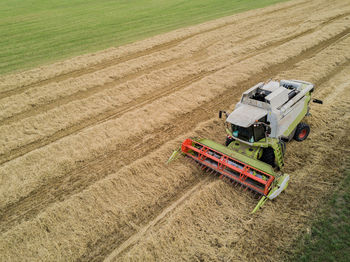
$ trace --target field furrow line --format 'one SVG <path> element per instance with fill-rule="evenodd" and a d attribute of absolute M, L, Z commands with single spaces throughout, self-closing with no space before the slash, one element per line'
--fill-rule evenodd
<path fill-rule="evenodd" d="M 118 163 L 108 169 L 104 166 L 109 163 L 101 158 L 100 166 L 91 166 L 97 171 L 97 178 L 103 171 L 106 179 L 93 183 L 67 198 L 63 195 L 59 200 L 45 206 L 30 218 L 22 220 L 17 218 L 17 223 L 9 223 L 10 229 L 4 231 L 0 239 L 2 254 L 8 260 L 21 250 L 20 256 L 30 259 L 37 255 L 35 247 L 46 245 L 40 256 L 47 259 L 52 255 L 56 255 L 64 260 L 70 259 L 79 260 L 100 260 L 108 256 L 116 248 L 123 247 L 120 258 L 127 260 L 130 255 L 136 257 L 141 254 L 150 258 L 152 254 L 160 258 L 178 256 L 183 242 L 168 243 L 167 239 L 178 236 L 190 240 L 204 235 L 191 230 L 193 227 L 212 230 L 207 221 L 218 221 L 219 225 L 229 226 L 234 222 L 242 227 L 243 232 L 237 232 L 242 238 L 234 241 L 238 249 L 250 243 L 255 246 L 266 247 L 270 244 L 269 239 L 278 233 L 277 240 L 281 240 L 291 230 L 280 222 L 286 220 L 285 212 L 289 216 L 291 207 L 295 208 L 291 214 L 294 234 L 300 228 L 301 216 L 314 200 L 310 193 L 320 196 L 319 186 L 300 187 L 300 183 L 305 183 L 304 178 L 311 178 L 305 182 L 316 182 L 312 177 L 319 179 L 323 171 L 308 168 L 295 175 L 302 179 L 290 188 L 297 196 L 293 196 L 287 192 L 288 196 L 281 201 L 265 207 L 264 213 L 259 213 L 257 223 L 238 213 L 216 211 L 223 216 L 207 217 L 207 211 L 221 207 L 236 210 L 238 202 L 247 213 L 253 204 L 247 197 L 237 197 L 219 183 L 199 195 L 192 193 L 174 209 L 163 219 L 156 219 L 171 206 L 174 200 L 179 198 L 203 179 L 192 179 L 189 170 L 179 168 L 178 163 L 167 170 L 158 164 L 165 157 L 162 155 L 152 160 L 152 156 L 144 155 L 144 163 L 136 168 L 133 161 L 129 166 L 123 158 L 126 147 L 131 145 L 141 150 L 154 142 L 150 129 L 145 131 L 146 136 L 130 135 L 130 141 L 126 144 L 117 144 L 116 149 L 122 146 L 115 156 L 109 155 Z M 254 61 L 267 61 L 261 64 L 262 70 L 245 70 L 240 71 L 253 76 L 253 85 L 264 77 L 269 78 L 274 74 L 297 74 L 299 69 L 310 69 L 310 75 L 315 74 L 315 80 L 333 78 L 326 74 L 334 74 L 349 64 L 349 58 L 331 60 L 332 55 L 344 53 L 344 43 L 348 43 L 348 37 L 344 34 L 328 46 L 333 48 L 328 50 L 326 45 L 313 49 L 315 53 L 310 52 L 309 46 L 300 44 L 299 49 L 303 51 L 286 59 L 268 60 L 269 56 L 262 54 L 248 62 L 243 61 L 242 65 L 254 67 Z M 204 121 L 213 116 L 210 115 L 223 106 L 231 106 L 241 91 L 251 85 L 247 83 L 250 79 L 234 83 L 235 91 L 228 84 L 207 102 L 199 102 L 197 108 L 202 110 Z M 165 136 L 168 130 L 177 130 L 177 126 L 181 124 L 181 114 L 170 120 L 170 128 L 163 125 L 159 125 L 159 134 L 172 143 L 175 136 Z M 316 119 L 333 123 L 328 128 L 336 128 L 340 125 L 344 126 L 345 115 L 330 114 L 326 120 L 320 115 Z M 220 137 L 220 131 L 211 125 L 219 123 L 211 120 L 201 134 L 212 137 Z M 188 131 L 193 132 L 193 125 L 199 123 L 192 111 L 183 114 L 192 126 Z M 324 109 L 324 115 L 330 110 L 336 112 L 345 105 L 338 103 L 342 95 L 337 95 L 333 102 L 337 107 Z M 329 55 L 329 65 L 317 65 L 323 60 L 313 60 L 320 53 Z M 328 162 L 340 155 L 333 153 L 317 161 Z M 219 71 L 214 74 L 220 83 L 220 77 L 229 76 L 229 70 L 224 72 Z M 325 136 L 325 140 L 332 143 L 334 148 L 340 145 L 333 138 Z M 220 94 L 225 96 L 231 92 L 236 94 L 231 96 L 231 100 L 222 101 Z M 162 244 L 163 252 L 159 252 L 157 243 L 153 242 L 152 235 Z M 95 171 L 87 168 L 85 179 L 89 180 Z M 60 190 L 70 192 L 69 184 L 64 182 Z M 185 235 L 178 234 L 176 229 L 178 221 Z M 130 173 L 115 168 L 118 164 L 129 169 Z M 303 52 L 310 62 L 304 64 L 305 58 L 296 59 Z M 174 178 L 186 180 L 177 187 Z M 201 254 L 192 252 L 190 257 L 199 259 Z M 209 234 L 203 238 L 208 243 L 213 240 Z M 70 244 L 79 236 L 79 246 Z M 267 259 L 273 254 L 265 252 L 261 256 Z M 46 191 L 40 198 L 48 197 L 52 191 Z M 70 178 L 70 182 L 79 182 L 80 177 Z M 341 143 L 346 131 L 336 139 Z M 98 153 L 109 154 L 108 147 Z M 249 255 L 242 253 L 239 257 L 249 259 Z M 148 247 L 154 247 L 151 254 L 146 252 Z M 228 233 L 234 236 L 238 234 L 234 229 Z M 276 48 L 276 55 L 288 54 L 277 52 L 282 48 Z M 300 155 L 307 154 L 307 150 L 300 150 Z M 155 149 L 150 149 L 150 153 L 154 158 Z M 50 179 L 46 179 L 44 184 L 50 185 Z M 219 199 L 228 199 L 223 202 L 214 202 Z M 58 170 L 53 167 L 51 176 Z M 61 144 L 61 154 L 66 153 Z M 21 214 L 22 209 L 18 209 L 16 214 Z M 296 208 L 297 198 L 301 202 Z M 208 246 L 208 250 L 219 250 Z M 346 88 L 336 90 L 342 93 Z M 339 52 L 329 52 L 338 48 Z M 228 197 L 233 197 L 236 201 L 231 201 Z M 221 250 L 227 251 L 225 244 Z M 304 190 L 308 190 L 309 195 L 305 194 Z M 346 119 L 346 127 L 350 123 Z M 109 175 L 117 171 L 117 175 Z M 224 233 L 222 239 L 227 240 Z M 175 245 L 178 250 L 171 249 Z M 318 134 L 323 137 L 323 131 Z M 220 227 L 221 232 L 227 232 Z M 153 224 L 154 218 L 158 223 Z M 183 130 L 180 135 L 186 134 Z M 164 145 L 160 140 L 159 145 Z"/>
<path fill-rule="evenodd" d="M 308 220 L 343 178 L 341 171 L 349 157 L 350 138 L 347 131 L 350 127 L 350 4 L 341 0 L 294 0 L 268 7 L 210 21 L 203 24 L 181 29 L 127 45 L 73 58 L 16 74 L 0 77 L 0 260 L 9 261 L 15 260 L 76 261 L 104 261 L 165 260 L 222 261 L 285 260 L 283 250 L 292 250 L 291 244 L 308 226 Z M 315 86 L 312 98 L 322 99 L 324 104 L 310 103 L 311 114 L 301 121 L 309 123 L 311 131 L 307 140 L 302 143 L 291 141 L 287 146 L 284 171 L 291 176 L 290 185 L 277 199 L 267 202 L 260 212 L 250 215 L 258 200 L 253 194 L 239 190 L 215 176 L 207 174 L 191 160 L 183 157 L 166 165 L 166 160 L 185 138 L 204 137 L 223 144 L 226 136 L 223 120 L 216 117 L 219 110 L 231 111 L 243 92 L 259 82 L 269 79 L 297 79 L 312 82 Z"/>
<path fill-rule="evenodd" d="M 129 74 L 124 72 L 130 71 L 130 77 L 140 75 L 142 70 L 146 73 L 152 71 L 147 69 L 147 67 L 161 68 L 161 65 L 157 66 L 154 61 L 144 62 L 145 58 L 153 57 L 149 55 L 140 60 L 140 65 L 135 64 L 136 59 L 128 61 L 134 65 L 130 68 L 121 66 L 127 63 L 119 63 L 119 67 L 114 66 L 102 69 L 99 72 L 103 77 L 97 81 L 96 78 L 100 78 L 96 73 L 85 76 L 85 75 L 75 78 L 71 78 L 59 83 L 55 83 L 38 88 L 33 88 L 30 93 L 26 92 L 22 94 L 16 94 L 15 99 L 11 97 L 0 100 L 0 105 L 2 104 L 2 111 L 0 111 L 2 124 L 7 124 L 31 115 L 28 111 L 38 112 L 38 107 L 47 105 L 50 109 L 54 107 L 47 104 L 57 104 L 61 99 L 63 103 L 70 101 L 66 96 L 73 98 L 75 93 L 78 95 L 85 92 L 93 94 L 112 87 L 120 82 L 118 78 L 127 79 Z M 211 35 L 206 36 L 206 41 L 202 35 L 200 41 L 195 42 L 195 46 L 191 41 L 185 44 L 191 47 L 186 50 L 185 45 L 175 52 L 171 52 L 172 49 L 165 50 L 157 54 L 158 58 L 160 64 L 167 63 L 172 64 L 170 60 L 174 59 L 173 64 L 180 61 L 180 57 L 193 56 L 217 42 L 219 41 L 224 42 L 222 37 L 227 37 L 227 41 L 230 45 L 241 44 L 247 41 L 254 43 L 253 39 L 260 37 L 252 32 L 252 36 L 244 37 L 232 42 L 232 34 L 235 35 L 240 32 L 239 28 L 232 27 L 232 33 L 226 26 L 222 33 L 215 31 L 215 34 L 220 35 L 219 40 Z M 271 28 L 271 31 L 278 29 L 278 26 L 273 24 Z M 294 35 L 293 29 L 289 32 Z M 137 70 L 132 70 L 135 65 Z M 121 69 L 123 74 L 119 76 Z M 304 18 L 300 15 L 299 20 Z M 166 55 L 165 51 L 170 54 Z M 288 30 L 285 34 L 289 34 Z M 21 103 L 16 102 L 21 100 Z M 309 32 L 311 30 L 304 30 Z M 203 46 L 201 42 L 205 43 Z M 140 66 L 145 63 L 146 65 Z"/>
<path fill-rule="evenodd" d="M 30 219 L 34 217 L 52 203 L 58 200 L 60 201 L 86 188 L 121 167 L 128 165 L 134 161 L 150 153 L 170 139 L 178 136 L 193 128 L 193 119 L 196 119 L 196 123 L 200 123 L 207 120 L 208 115 L 214 114 L 217 110 L 230 105 L 237 98 L 238 93 L 259 81 L 284 70 L 292 69 L 297 62 L 303 60 L 303 53 L 298 56 L 287 61 L 285 67 L 278 64 L 268 69 L 263 73 L 239 84 L 239 88 L 232 91 L 224 97 L 218 102 L 211 100 L 204 108 L 200 107 L 192 111 L 190 115 L 179 116 L 177 121 L 165 130 L 163 127 L 153 131 L 151 136 L 147 139 L 138 143 L 134 138 L 130 139 L 131 144 L 119 145 L 118 149 L 93 160 L 87 165 L 70 173 L 65 177 L 59 177 L 51 180 L 50 184 L 40 187 L 27 196 L 12 204 L 3 209 L 1 219 L 2 223 L 1 228 L 7 230 L 19 222 L 17 216 L 20 212 L 23 220 Z M 123 159 L 116 159 L 117 155 L 123 155 Z M 314 47 L 316 53 L 318 48 Z M 289 63 L 292 59 L 294 63 Z M 47 196 L 43 199 L 43 194 Z"/>
<path fill-rule="evenodd" d="M 162 210 L 160 214 L 141 228 L 133 235 L 125 241 L 107 257 L 103 260 L 107 262 L 112 261 L 126 251 L 132 246 L 142 239 L 149 229 L 156 226 L 160 221 L 165 219 L 168 215 L 181 205 L 183 205 L 186 200 L 191 197 L 192 194 L 198 191 L 203 187 L 210 181 L 210 177 L 205 177 L 205 178 L 186 191 L 182 196 Z"/>
<path fill-rule="evenodd" d="M 102 61 L 92 61 L 91 64 L 86 64 L 79 60 L 77 62 L 84 68 L 72 68 L 72 69 L 58 74 L 55 72 L 46 79 L 42 79 L 38 81 L 32 79 L 28 79 L 29 84 L 24 83 L 19 87 L 15 87 L 12 89 L 0 92 L 0 99 L 4 97 L 11 96 L 21 92 L 24 92 L 31 88 L 46 85 L 50 83 L 63 81 L 70 78 L 74 78 L 82 75 L 91 73 L 116 64 L 125 62 L 130 60 L 161 51 L 174 47 L 187 40 L 199 35 L 203 35 L 223 28 L 227 26 L 238 24 L 243 21 L 251 21 L 248 23 L 252 23 L 256 20 L 263 20 L 270 19 L 267 15 L 272 13 L 274 14 L 288 10 L 297 7 L 301 7 L 307 4 L 307 3 L 300 1 L 301 2 L 286 5 L 288 6 L 276 7 L 272 7 L 272 11 L 260 10 L 261 16 L 251 15 L 246 15 L 233 21 L 229 18 L 224 18 L 218 25 L 209 21 L 208 26 L 204 26 L 198 30 L 198 26 L 193 26 L 188 29 L 178 29 L 180 36 L 176 34 L 172 36 L 172 40 L 164 42 L 163 38 L 159 38 L 160 44 L 145 41 L 146 50 L 144 47 L 137 47 L 135 52 L 123 54 L 123 46 L 118 57 L 107 58 L 103 58 Z M 30 71 L 26 72 L 29 77 Z M 133 44 L 129 45 L 133 47 Z"/>
<path fill-rule="evenodd" d="M 31 151 L 44 146 L 59 139 L 68 135 L 74 134 L 84 129 L 92 126 L 98 123 L 101 123 L 108 120 L 119 116 L 135 108 L 135 104 L 129 105 L 119 108 L 115 108 L 104 113 L 100 113 L 92 118 L 90 117 L 82 122 L 68 126 L 65 130 L 59 129 L 55 132 L 40 138 L 41 139 L 35 140 L 30 142 L 11 150 L 9 153 L 2 154 L 0 157 L 0 162 L 4 163 L 18 157 L 23 155 Z M 271 43 L 255 53 L 252 53 L 235 62 L 240 62 L 246 59 L 248 59 L 260 53 L 266 52 L 271 49 L 275 48 L 277 45 L 281 45 L 294 39 L 305 35 L 310 33 L 308 29 L 307 32 L 303 32 L 298 34 L 298 36 L 290 36 L 283 40 L 280 40 L 275 43 Z M 170 94 L 167 90 L 164 95 L 160 94 L 152 95 L 152 99 L 146 101 L 154 101 L 162 96 Z M 337 39 L 342 37 L 348 33 L 348 31 L 343 31 L 345 32 L 339 34 L 336 38 Z M 185 86 L 180 83 L 180 86 L 183 87 Z M 130 110 L 126 109 L 126 107 L 130 107 Z M 327 46 L 327 43 L 324 43 L 324 46 Z M 143 100 L 141 99 L 136 101 L 138 102 Z M 188 82 L 187 80 L 184 81 Z"/>
<path fill-rule="evenodd" d="M 34 116 L 50 110 L 56 107 L 66 104 L 75 100 L 80 100 L 86 98 L 102 91 L 106 89 L 112 88 L 118 85 L 120 85 L 135 78 L 139 77 L 145 74 L 148 74 L 153 71 L 159 70 L 165 67 L 171 66 L 171 65 L 185 61 L 184 59 L 180 58 L 176 58 L 169 61 L 159 63 L 159 64 L 150 67 L 125 76 L 113 81 L 109 82 L 106 84 L 93 87 L 86 90 L 79 91 L 70 95 L 59 98 L 47 103 L 41 104 L 29 110 L 23 111 L 20 113 L 15 114 L 10 117 L 5 118 L 1 120 L 1 125 L 8 125 L 12 123 L 17 122 L 25 118 Z M 191 58 L 185 59 L 190 60 Z"/>
<path fill-rule="evenodd" d="M 196 75 L 187 77 L 179 81 L 172 85 L 170 85 L 165 89 L 155 92 L 150 95 L 146 97 L 142 97 L 115 109 L 110 110 L 106 111 L 102 114 L 96 115 L 69 127 L 58 131 L 49 136 L 41 138 L 18 148 L 11 150 L 9 154 L 0 155 L 0 164 L 5 163 L 32 151 L 43 147 L 67 136 L 73 135 L 79 132 L 84 129 L 107 121 L 111 119 L 119 117 L 130 111 L 134 110 L 165 96 L 166 96 L 202 79 L 207 76 L 216 72 L 218 70 L 214 70 L 209 72 L 202 72 Z"/>
<path fill-rule="evenodd" d="M 57 105 L 61 105 L 79 99 L 85 98 L 91 95 L 110 89 L 114 88 L 118 85 L 160 69 L 165 68 L 188 61 L 196 61 L 205 58 L 204 50 L 220 41 L 214 37 L 210 37 L 213 39 L 206 39 L 206 41 L 199 41 L 194 44 L 189 43 L 190 48 L 184 47 L 176 49 L 169 49 L 161 53 L 158 53 L 156 57 L 150 55 L 142 58 L 128 61 L 130 63 L 121 63 L 115 66 L 99 71 L 99 74 L 93 74 L 72 79 L 40 88 L 33 89 L 30 93 L 26 93 L 0 100 L 0 108 L 3 109 L 0 113 L 0 123 L 5 125 L 32 115 L 40 113 L 41 107 L 43 107 L 42 111 L 45 111 L 44 107 L 53 108 Z M 240 39 L 236 42 L 244 41 L 244 39 Z"/>
<path fill-rule="evenodd" d="M 199 58 L 203 56 L 203 51 L 199 50 L 194 52 L 187 57 L 178 57 L 162 62 L 156 64 L 151 66 L 144 69 L 141 69 L 121 77 L 117 78 L 114 80 L 101 85 L 96 85 L 86 89 L 87 90 L 80 90 L 71 94 L 61 97 L 60 96 L 53 100 L 49 100 L 41 104 L 37 104 L 31 109 L 16 113 L 9 117 L 4 118 L 0 121 L 1 125 L 8 125 L 12 123 L 17 122 L 25 118 L 35 116 L 44 112 L 46 112 L 52 109 L 69 103 L 76 100 L 80 100 L 84 99 L 108 89 L 112 89 L 118 86 L 140 77 L 162 69 L 169 68 L 175 65 L 182 64 L 188 62 L 196 62 Z M 215 43 L 208 43 L 201 48 L 205 49 L 210 46 Z M 130 91 L 121 89 L 120 92 L 130 92 Z"/>
<path fill-rule="evenodd" d="M 50 181 L 50 185 L 44 185 L 31 192 L 29 195 L 22 198 L 17 202 L 6 207 L 0 211 L 0 232 L 8 230 L 14 225 L 18 223 L 19 218 L 23 221 L 29 220 L 35 216 L 49 205 L 57 201 L 61 201 L 81 191 L 120 168 L 130 165 L 133 162 L 151 153 L 169 140 L 169 137 L 175 137 L 189 130 L 193 127 L 193 122 L 191 118 L 185 118 L 178 124 L 175 123 L 166 129 L 167 135 L 164 135 L 164 128 L 162 127 L 153 131 L 152 135 L 148 135 L 147 139 L 143 139 L 138 142 L 136 138 L 132 138 L 123 145 L 118 145 L 118 149 L 90 160 L 88 164 L 74 170 L 68 173 L 63 177 L 56 177 Z M 205 121 L 207 112 L 200 109 L 196 111 L 198 121 Z M 115 157 L 119 155 L 123 155 L 122 160 Z M 46 195 L 45 199 L 42 195 Z M 21 214 L 20 218 L 17 214 Z"/>

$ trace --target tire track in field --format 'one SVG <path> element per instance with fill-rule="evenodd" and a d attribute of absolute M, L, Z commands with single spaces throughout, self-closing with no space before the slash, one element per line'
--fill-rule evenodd
<path fill-rule="evenodd" d="M 130 60 L 142 57 L 148 55 L 174 47 L 187 40 L 199 35 L 202 35 L 231 25 L 238 24 L 241 20 L 245 21 L 251 18 L 256 18 L 256 15 L 245 17 L 235 21 L 227 23 L 197 32 L 187 36 L 172 40 L 171 41 L 156 45 L 148 49 L 135 52 L 135 53 L 130 54 L 115 58 L 105 60 L 92 65 L 87 68 L 78 69 L 52 77 L 19 87 L 6 91 L 0 93 L 0 99 L 17 94 L 24 92 L 32 87 L 36 87 L 46 85 L 53 82 L 57 82 L 65 80 L 69 78 L 73 78 L 78 77 L 82 75 L 89 74 L 100 70 L 104 68 L 126 62 Z M 266 15 L 283 11 L 293 8 L 296 6 L 302 6 L 308 3 L 298 3 L 285 7 L 283 7 L 277 10 L 269 11 L 261 13 L 261 19 L 268 19 Z"/>
<path fill-rule="evenodd" d="M 10 151 L 9 154 L 0 155 L 0 164 L 3 164 L 18 157 L 22 156 L 27 153 L 45 146 L 58 140 L 70 135 L 74 135 L 84 129 L 104 122 L 110 120 L 108 119 L 117 118 L 130 111 L 139 108 L 160 98 L 166 96 L 202 79 L 207 76 L 214 73 L 219 70 L 214 70 L 200 73 L 192 76 L 186 77 L 170 85 L 166 88 L 162 90 L 159 90 L 147 96 L 136 99 L 122 106 L 115 109 L 110 110 L 98 115 L 84 120 L 63 130 L 60 130 L 54 133 L 53 135 L 45 137 Z"/>
<path fill-rule="evenodd" d="M 350 60 L 348 60 L 345 64 L 339 65 L 338 66 L 339 68 L 336 67 L 332 70 L 331 70 L 329 74 L 321 78 L 316 81 L 315 82 L 315 86 L 317 86 L 321 85 L 326 82 L 327 82 L 335 75 L 341 70 L 346 67 L 350 66 Z"/>
<path fill-rule="evenodd" d="M 170 94 L 169 90 L 178 90 L 185 87 L 182 80 L 180 82 L 165 89 L 165 91 L 163 92 L 156 91 L 156 93 L 144 98 L 140 98 L 119 108 L 114 109 L 98 115 L 93 118 L 89 118 L 77 124 L 63 130 L 58 131 L 49 136 L 44 137 L 40 139 L 19 147 L 15 149 L 11 150 L 7 153 L 0 156 L 0 164 L 5 163 L 13 159 L 21 156 L 31 151 L 42 147 L 48 144 L 58 140 L 66 136 L 74 134 L 84 129 L 105 121 L 109 120 L 109 119 L 118 117 L 127 112 L 135 109 L 146 104 L 141 102 L 144 100 L 150 102 L 154 101 L 159 98 Z M 265 47 L 242 58 L 239 62 L 252 57 L 260 53 L 265 52 L 291 40 L 314 32 L 319 29 L 328 24 L 328 21 L 325 21 L 315 28 L 310 29 L 295 36 L 290 36 L 284 39 L 278 41 L 270 45 Z M 341 33 L 334 38 L 337 40 L 342 37 L 350 31 L 346 30 Z M 192 83 L 188 79 L 183 80 L 188 84 Z M 208 76 L 201 73 L 199 74 L 204 76 L 202 77 Z M 138 106 L 137 107 L 137 103 L 143 103 Z M 179 84 L 179 89 L 175 86 Z M 322 48 L 322 44 L 318 45 Z M 196 76 L 195 79 L 199 79 Z"/>
<path fill-rule="evenodd" d="M 298 55 L 290 58 L 282 63 L 272 65 L 261 74 L 257 76 L 253 76 L 247 81 L 237 84 L 241 88 L 233 90 L 219 101 L 213 100 L 206 104 L 205 111 L 201 106 L 190 113 L 191 117 L 187 114 L 178 118 L 178 123 L 174 122 L 166 130 L 162 127 L 154 131 L 147 141 L 141 141 L 137 143 L 137 138 L 130 137 L 129 143 L 122 145 L 116 150 L 105 153 L 99 157 L 93 159 L 87 164 L 68 173 L 63 177 L 57 177 L 51 180 L 49 183 L 34 190 L 28 195 L 22 198 L 18 201 L 7 206 L 1 211 L 0 220 L 0 233 L 8 230 L 19 222 L 29 220 L 45 209 L 51 204 L 57 201 L 62 201 L 70 196 L 79 192 L 122 167 L 130 164 L 140 158 L 146 156 L 166 142 L 171 138 L 177 137 L 193 129 L 194 124 L 192 119 L 195 118 L 197 124 L 208 120 L 208 115 L 213 114 L 219 109 L 231 105 L 238 93 L 250 87 L 258 82 L 262 79 L 266 79 L 281 72 L 290 70 L 300 61 L 304 60 L 305 56 L 311 56 L 315 54 L 326 46 L 330 46 L 342 37 L 343 32 L 327 40 L 322 41 Z M 123 155 L 123 159 L 116 159 L 115 155 Z M 336 74 L 336 70 L 332 72 L 332 74 Z M 342 69 L 338 68 L 338 71 Z"/>
<path fill-rule="evenodd" d="M 112 261 L 129 248 L 139 242 L 149 229 L 156 226 L 161 220 L 163 220 L 179 206 L 184 204 L 184 202 L 203 187 L 209 183 L 211 177 L 207 176 L 205 178 L 183 193 L 183 195 L 171 203 L 161 211 L 161 213 L 154 218 L 154 219 L 150 221 L 133 235 L 131 236 L 125 241 L 120 245 L 111 253 L 109 255 L 104 261 L 108 262 Z"/>
<path fill-rule="evenodd" d="M 158 70 L 163 69 L 182 62 L 191 61 L 195 62 L 201 57 L 203 56 L 203 49 L 195 52 L 187 58 L 175 58 L 138 71 L 119 78 L 113 81 L 107 83 L 103 85 L 98 85 L 90 88 L 86 90 L 81 90 L 69 95 L 62 97 L 56 99 L 47 103 L 39 105 L 32 109 L 19 113 L 7 118 L 4 118 L 1 122 L 2 125 L 7 125 L 21 120 L 25 118 L 35 116 L 59 106 L 64 105 L 76 100 L 80 100 L 88 97 L 103 91 L 125 83 L 143 75 L 145 75 Z M 203 47 L 204 49 L 209 47 L 219 40 L 208 43 Z"/>

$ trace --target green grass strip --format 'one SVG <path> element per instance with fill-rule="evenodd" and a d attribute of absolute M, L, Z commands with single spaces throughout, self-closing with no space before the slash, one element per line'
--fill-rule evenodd
<path fill-rule="evenodd" d="M 311 232 L 306 234 L 300 238 L 297 244 L 295 253 L 290 256 L 290 261 L 318 261 L 333 261 L 335 262 L 350 261 L 350 169 L 345 171 L 345 177 L 338 189 L 333 194 L 331 198 L 324 208 L 316 218 L 311 227 Z"/>
<path fill-rule="evenodd" d="M 175 0 L 61 0 L 57 1 L 39 0 L 1 0 L 0 5 L 0 74 L 31 68 L 36 66 L 74 56 L 99 50 L 114 46 L 118 46 L 171 30 L 252 9 L 262 7 L 287 0 L 197 0 L 193 1 Z"/>

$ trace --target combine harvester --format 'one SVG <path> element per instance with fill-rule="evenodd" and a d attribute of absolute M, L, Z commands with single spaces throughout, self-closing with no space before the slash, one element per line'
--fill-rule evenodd
<path fill-rule="evenodd" d="M 204 169 L 219 173 L 221 178 L 226 178 L 233 182 L 253 191 L 262 196 L 252 213 L 256 212 L 268 199 L 274 199 L 287 187 L 289 179 L 288 174 L 283 174 L 282 170 L 284 163 L 285 142 L 294 139 L 298 141 L 306 140 L 311 128 L 305 123 L 301 122 L 305 116 L 309 115 L 309 103 L 314 89 L 312 83 L 296 80 L 281 80 L 280 82 L 272 81 L 265 83 L 260 83 L 246 91 L 232 113 L 228 114 L 224 111 L 219 111 L 219 117 L 226 116 L 225 124 L 227 133 L 226 144 L 222 145 L 208 139 L 187 139 L 182 143 L 181 148 L 173 153 L 169 159 L 168 163 L 176 158 L 181 153 L 199 163 Z M 323 104 L 320 100 L 314 99 L 313 102 Z"/>

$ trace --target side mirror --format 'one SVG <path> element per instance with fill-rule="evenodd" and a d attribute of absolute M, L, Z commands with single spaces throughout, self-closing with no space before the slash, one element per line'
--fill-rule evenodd
<path fill-rule="evenodd" d="M 221 119 L 222 117 L 222 113 L 225 113 L 226 115 L 226 111 L 221 111 L 220 109 L 219 114 L 219 118 Z"/>
<path fill-rule="evenodd" d="M 314 103 L 323 104 L 323 101 L 318 99 L 313 99 L 313 101 Z"/>
<path fill-rule="evenodd" d="M 267 134 L 271 134 L 271 127 L 270 126 L 266 126 L 266 132 Z"/>

